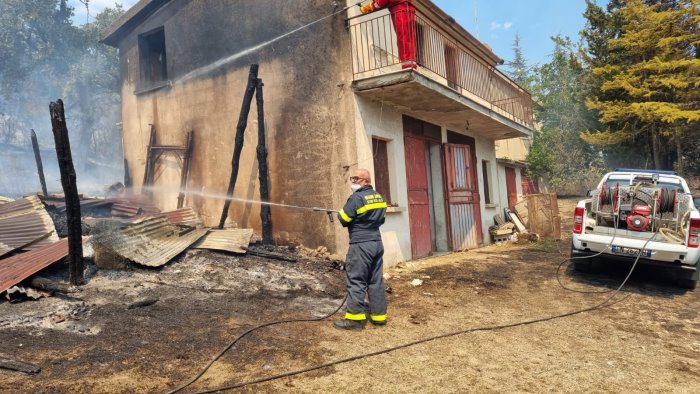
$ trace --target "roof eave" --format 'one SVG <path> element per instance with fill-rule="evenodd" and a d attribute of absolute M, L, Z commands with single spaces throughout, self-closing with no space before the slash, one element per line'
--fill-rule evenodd
<path fill-rule="evenodd" d="M 100 42 L 110 46 L 117 47 L 122 38 L 130 32 L 139 24 L 152 15 L 170 0 L 141 0 L 129 9 L 107 29 L 103 33 Z"/>

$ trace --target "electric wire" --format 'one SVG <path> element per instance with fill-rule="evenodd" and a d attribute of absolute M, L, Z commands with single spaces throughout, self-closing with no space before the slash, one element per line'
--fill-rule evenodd
<path fill-rule="evenodd" d="M 342 307 L 345 303 L 347 296 L 347 294 L 342 300 L 339 306 L 332 312 L 321 317 L 316 318 L 298 319 L 279 320 L 265 323 L 256 326 L 249 329 L 234 339 L 217 354 L 201 371 L 188 381 L 180 386 L 167 392 L 167 394 L 173 394 L 181 391 L 196 381 L 207 372 L 210 367 L 242 338 L 255 331 L 261 328 L 284 323 L 301 322 L 312 322 L 324 320 L 336 314 Z"/>

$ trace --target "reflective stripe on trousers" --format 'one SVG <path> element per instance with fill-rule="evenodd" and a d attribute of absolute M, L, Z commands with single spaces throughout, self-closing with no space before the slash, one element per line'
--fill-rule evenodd
<path fill-rule="evenodd" d="M 348 293 L 346 319 L 353 320 L 365 320 L 368 311 L 371 319 L 378 322 L 386 321 L 387 305 L 383 275 L 383 245 L 381 241 L 369 241 L 350 244 L 345 265 L 347 289 Z M 369 305 L 365 305 L 365 293 L 369 299 Z"/>

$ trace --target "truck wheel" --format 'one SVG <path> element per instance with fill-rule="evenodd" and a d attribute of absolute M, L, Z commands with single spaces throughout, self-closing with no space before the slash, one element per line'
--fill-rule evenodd
<path fill-rule="evenodd" d="M 678 279 L 678 285 L 682 288 L 692 290 L 696 289 L 697 284 L 697 280 L 687 279 Z"/>

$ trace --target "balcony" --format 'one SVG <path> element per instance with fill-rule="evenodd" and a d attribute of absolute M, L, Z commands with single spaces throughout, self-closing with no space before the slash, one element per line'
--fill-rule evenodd
<path fill-rule="evenodd" d="M 395 26 L 401 22 L 395 21 L 386 9 L 367 15 L 351 17 L 348 22 L 352 42 L 353 86 L 356 93 L 373 100 L 392 103 L 398 107 L 410 112 L 438 117 L 447 124 L 461 125 L 496 139 L 529 136 L 533 127 L 532 102 L 530 94 L 495 68 L 499 59 L 490 50 L 459 26 L 447 15 L 429 1 L 415 1 L 415 9 L 415 16 L 410 16 L 403 28 L 415 49 L 415 69 L 410 68 L 412 63 L 401 59 Z M 407 10 L 399 10 L 408 14 L 408 4 L 402 4 Z"/>

